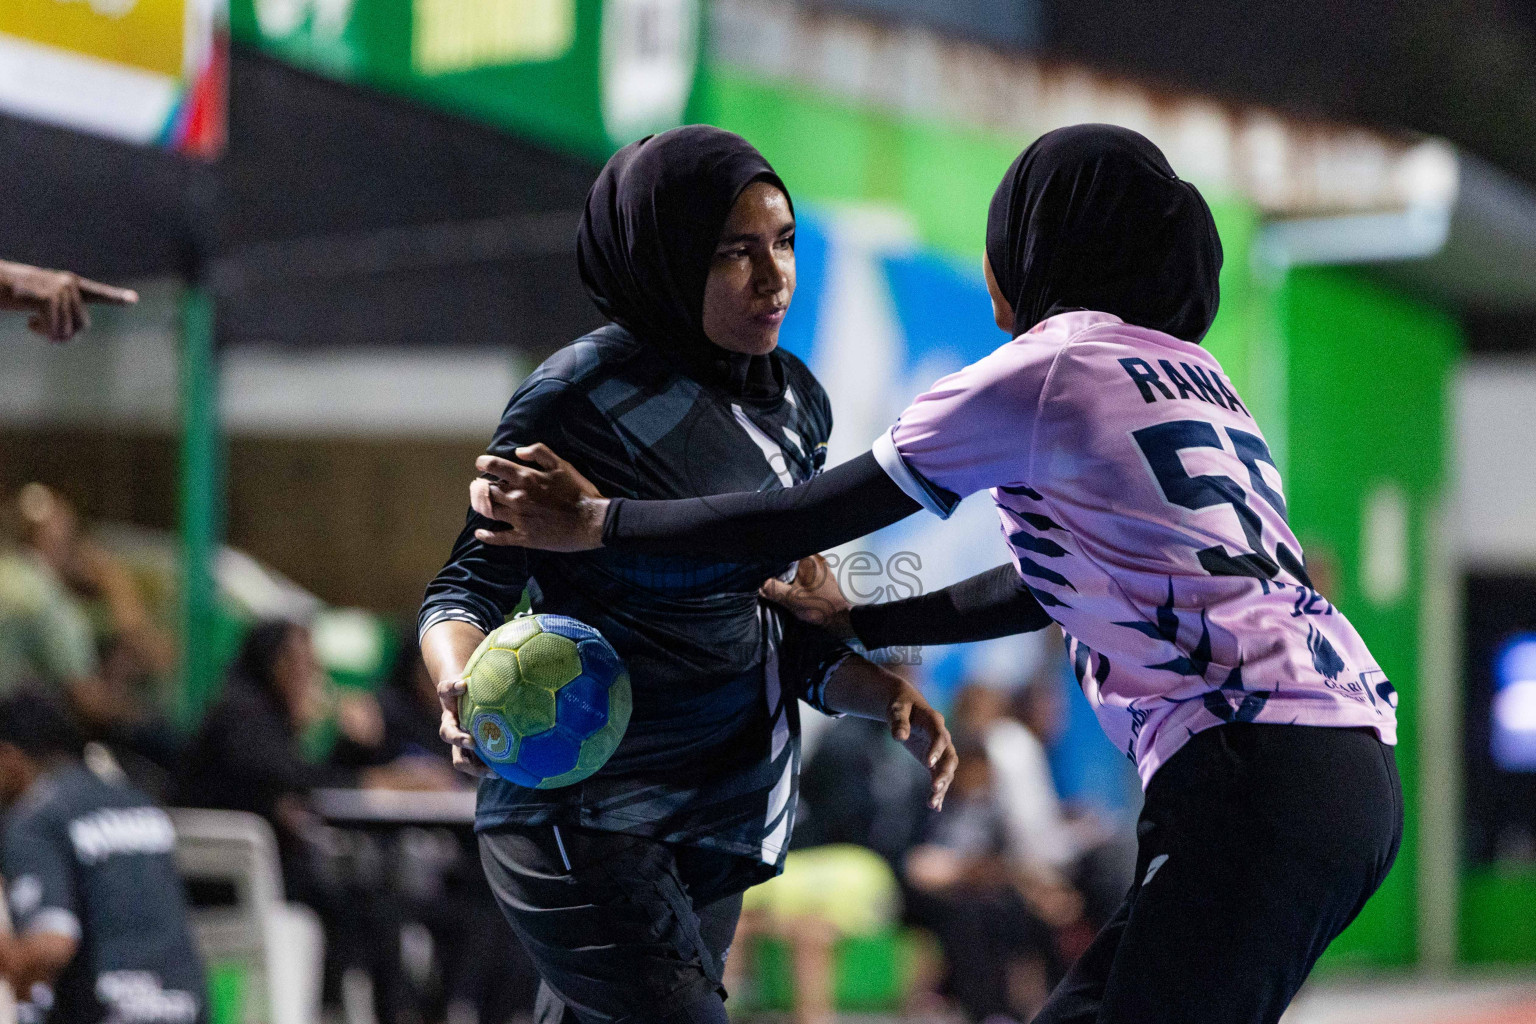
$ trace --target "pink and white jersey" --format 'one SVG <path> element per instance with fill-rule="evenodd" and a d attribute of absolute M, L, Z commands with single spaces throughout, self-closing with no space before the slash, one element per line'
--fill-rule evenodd
<path fill-rule="evenodd" d="M 1263 435 L 1215 359 L 1201 347 L 1098 311 L 1055 315 L 961 371 L 945 377 L 913 402 L 873 450 L 882 466 L 910 497 L 946 518 L 964 495 L 989 488 L 1021 578 L 1066 634 L 1075 671 L 1108 736 L 1136 763 L 1143 783 L 1194 733 L 1229 721 L 1373 728 L 1385 743 L 1396 743 L 1395 692 L 1351 623 L 1310 585 L 1298 543 L 1288 525 L 1281 481 Z"/>

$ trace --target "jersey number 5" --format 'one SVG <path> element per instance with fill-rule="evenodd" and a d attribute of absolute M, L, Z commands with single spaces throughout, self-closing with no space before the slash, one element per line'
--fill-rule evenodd
<path fill-rule="evenodd" d="M 1262 521 L 1249 503 L 1247 491 L 1235 480 L 1222 474 L 1188 475 L 1179 456 L 1180 451 L 1193 448 L 1208 448 L 1226 452 L 1214 424 L 1203 420 L 1176 420 L 1131 432 L 1167 502 L 1195 511 L 1223 504 L 1230 506 L 1238 518 L 1249 550 L 1231 553 L 1221 544 L 1198 550 L 1197 559 L 1210 575 L 1251 577 L 1266 581 L 1274 578 L 1282 568 L 1305 586 L 1312 586 L 1299 556 L 1283 542 L 1277 543 L 1274 558 L 1267 554 L 1262 543 Z M 1264 480 L 1259 468 L 1261 462 L 1277 468 L 1262 437 L 1228 426 L 1225 431 L 1239 460 L 1246 469 L 1251 489 L 1285 521 L 1287 513 L 1284 497 Z"/>

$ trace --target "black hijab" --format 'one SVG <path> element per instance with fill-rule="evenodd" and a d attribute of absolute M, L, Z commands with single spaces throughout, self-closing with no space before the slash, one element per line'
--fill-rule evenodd
<path fill-rule="evenodd" d="M 735 201 L 751 182 L 767 181 L 788 195 L 787 189 L 762 155 L 740 136 L 711 126 L 689 125 L 647 137 L 620 149 L 606 164 L 588 195 L 577 239 L 578 264 L 583 281 L 599 312 L 643 340 L 681 357 L 693 372 L 737 396 L 759 401 L 776 401 L 783 393 L 783 373 L 777 350 L 763 357 L 732 353 L 712 343 L 703 331 L 702 310 L 706 281 L 718 240 Z"/>
<path fill-rule="evenodd" d="M 1139 133 L 1112 125 L 1084 124 L 1051 131 L 1029 146 L 1013 163 L 995 193 L 989 211 L 985 248 L 998 284 L 1013 306 L 1015 337 L 1053 315 L 1077 308 L 1112 313 L 1128 323 L 1198 343 L 1210 326 L 1218 306 L 1222 248 L 1209 208 L 1195 187 L 1177 178 L 1160 150 Z"/>

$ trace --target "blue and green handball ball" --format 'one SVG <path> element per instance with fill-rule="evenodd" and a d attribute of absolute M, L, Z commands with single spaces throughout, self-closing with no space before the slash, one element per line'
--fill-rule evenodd
<path fill-rule="evenodd" d="M 594 628 L 567 616 L 540 613 L 515 617 L 487 635 L 466 665 L 467 690 L 460 700 L 460 723 L 474 738 L 477 754 L 498 775 L 521 786 L 546 790 L 581 782 L 602 767 L 620 744 L 632 710 L 630 678 L 613 647 Z"/>

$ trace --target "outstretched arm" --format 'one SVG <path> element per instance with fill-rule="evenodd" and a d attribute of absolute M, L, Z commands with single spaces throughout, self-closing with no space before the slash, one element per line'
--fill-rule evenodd
<path fill-rule="evenodd" d="M 762 586 L 763 596 L 780 604 L 802 621 L 818 626 L 843 639 L 857 638 L 868 651 L 896 645 L 917 646 L 973 642 L 1039 630 L 1053 621 L 1023 583 L 1014 565 L 1004 564 L 934 592 L 896 601 L 855 606 L 849 603 L 825 560 L 818 556 L 801 560 L 791 584 L 771 579 Z"/>
<path fill-rule="evenodd" d="M 472 506 L 482 515 L 507 525 L 501 530 L 481 529 L 475 537 L 487 544 L 570 551 L 609 546 L 648 551 L 703 552 L 735 558 L 790 561 L 857 538 L 891 524 L 921 509 L 919 504 L 904 493 L 869 452 L 799 485 L 778 490 L 660 501 L 600 497 L 586 479 L 542 444 L 517 450 L 532 466 L 489 455 L 476 461 L 483 476 L 471 485 Z"/>
<path fill-rule="evenodd" d="M 66 271 L 53 270 L 0 260 L 0 309 L 25 311 L 33 314 L 29 322 L 31 329 L 55 342 L 67 341 L 77 332 L 89 326 L 90 321 L 84 305 L 90 302 L 103 302 L 129 306 L 139 300 L 136 292 L 91 281 Z"/>

